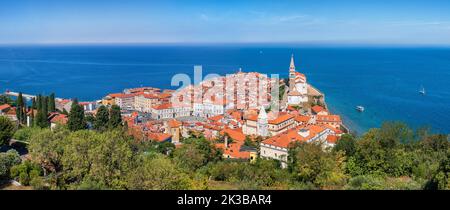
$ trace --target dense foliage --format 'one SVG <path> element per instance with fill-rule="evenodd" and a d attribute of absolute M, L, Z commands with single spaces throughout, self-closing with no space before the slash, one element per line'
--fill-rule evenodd
<path fill-rule="evenodd" d="M 216 148 L 213 143 L 198 135 L 182 140 L 182 145 L 177 147 L 167 142 L 137 141 L 126 135 L 122 129 L 105 129 L 85 130 L 71 131 L 62 127 L 58 127 L 52 131 L 48 129 L 30 129 L 17 136 L 22 136 L 30 142 L 29 149 L 32 160 L 21 163 L 14 158 L 0 158 L 0 169 L 4 165 L 3 174 L 15 179 L 26 185 L 31 185 L 36 189 L 212 189 L 450 189 L 450 143 L 447 135 L 432 134 L 426 129 L 413 130 L 401 123 L 385 123 L 380 128 L 372 129 L 360 137 L 344 135 L 334 148 L 325 148 L 322 144 L 306 143 L 292 144 L 289 153 L 287 168 L 281 168 L 279 161 L 258 159 L 253 163 L 243 160 L 223 159 L 221 150 Z M 13 157 L 12 153 L 7 157 Z"/>

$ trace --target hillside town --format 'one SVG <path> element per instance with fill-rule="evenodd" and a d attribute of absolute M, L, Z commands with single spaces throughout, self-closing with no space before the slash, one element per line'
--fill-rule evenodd
<path fill-rule="evenodd" d="M 164 90 L 153 87 L 143 87 L 126 89 L 119 93 L 110 93 L 98 101 L 84 102 L 78 102 L 84 109 L 85 114 L 95 116 L 99 107 L 103 105 L 109 107 L 116 105 L 120 107 L 122 119 L 126 126 L 128 134 L 141 141 L 172 142 L 177 148 L 183 143 L 183 139 L 193 135 L 202 135 L 207 139 L 213 142 L 216 147 L 222 149 L 224 158 L 239 159 L 250 161 L 255 161 L 258 156 L 262 158 L 279 160 L 282 167 L 286 167 L 289 145 L 294 142 L 322 142 L 324 147 L 333 147 L 342 134 L 348 132 L 344 126 L 340 116 L 330 113 L 326 105 L 324 94 L 309 84 L 305 75 L 297 71 L 293 54 L 289 66 L 289 79 L 280 80 L 255 72 L 244 73 L 241 69 L 236 73 L 203 81 L 199 84 L 186 86 L 177 90 Z M 58 124 L 66 125 L 73 100 L 57 98 L 55 100 L 56 111 L 49 114 L 48 119 L 53 130 Z M 5 104 L 0 106 L 0 114 L 7 116 L 13 121 L 17 121 L 16 107 Z M 30 116 L 37 112 L 32 109 L 26 112 L 27 118 L 26 123 L 30 126 Z M 13 95 L 12 91 L 5 94 Z"/>

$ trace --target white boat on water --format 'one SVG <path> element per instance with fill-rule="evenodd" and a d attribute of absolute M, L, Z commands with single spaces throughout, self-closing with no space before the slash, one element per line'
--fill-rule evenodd
<path fill-rule="evenodd" d="M 426 93 L 424 88 L 423 85 L 419 91 L 420 94 L 425 95 Z"/>
<path fill-rule="evenodd" d="M 356 106 L 356 110 L 360 111 L 358 112 L 363 112 L 364 111 L 364 107 L 362 106 Z"/>

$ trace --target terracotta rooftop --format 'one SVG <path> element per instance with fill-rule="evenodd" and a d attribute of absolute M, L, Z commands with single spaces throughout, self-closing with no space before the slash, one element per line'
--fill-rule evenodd
<path fill-rule="evenodd" d="M 2 104 L 4 105 L 0 105 L 0 111 L 2 111 L 10 108 L 12 107 L 8 104 Z"/>
<path fill-rule="evenodd" d="M 314 125 L 311 125 L 307 126 L 300 126 L 277 135 L 263 141 L 262 143 L 276 146 L 284 148 L 288 147 L 290 143 L 295 142 L 307 142 L 321 132 L 325 130 L 325 128 L 320 126 Z M 303 136 L 299 134 L 300 129 L 304 129 L 310 132 L 308 136 Z"/>

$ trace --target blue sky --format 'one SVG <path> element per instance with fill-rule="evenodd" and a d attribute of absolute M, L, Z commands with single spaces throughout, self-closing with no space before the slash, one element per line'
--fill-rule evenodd
<path fill-rule="evenodd" d="M 180 0 L 148 1 L 130 0 L 126 1 L 112 0 L 79 0 L 75 1 L 61 0 L 1 0 L 0 5 L 0 43 L 12 44 L 19 43 L 218 43 L 234 42 L 239 43 L 279 42 L 296 43 L 355 43 L 378 44 L 419 44 L 450 45 L 450 1 L 438 0 L 429 1 L 401 0 L 392 1 L 338 0 L 333 1 L 321 0 L 300 1 L 228 0 L 217 1 L 209 0 Z"/>

